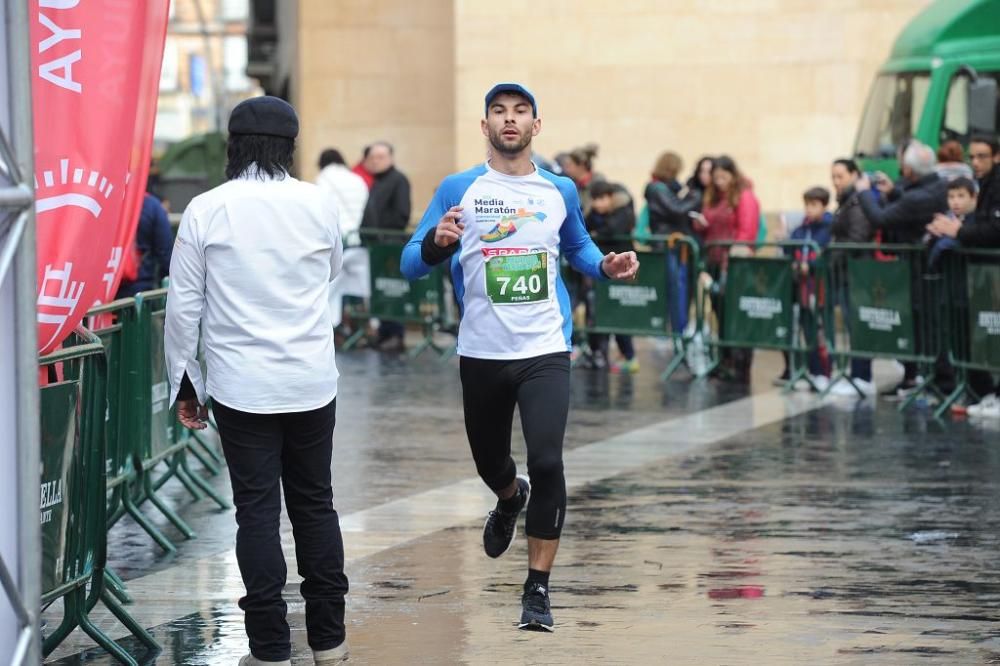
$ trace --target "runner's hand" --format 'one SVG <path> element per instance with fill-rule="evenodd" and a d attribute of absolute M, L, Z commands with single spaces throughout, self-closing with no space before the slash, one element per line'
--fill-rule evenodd
<path fill-rule="evenodd" d="M 463 207 L 459 206 L 452 206 L 441 219 L 438 224 L 435 231 L 434 241 L 437 246 L 443 248 L 452 245 L 460 240 L 463 234 L 465 226 L 461 221 Z"/>
<path fill-rule="evenodd" d="M 198 404 L 197 400 L 192 399 L 188 400 L 178 400 L 176 404 L 177 406 L 177 415 L 180 422 L 187 428 L 193 430 L 201 430 L 207 428 L 208 411 L 206 406 Z"/>
<path fill-rule="evenodd" d="M 634 279 L 640 266 L 635 251 L 629 251 L 621 254 L 613 252 L 608 253 L 604 258 L 602 262 L 602 268 L 607 275 L 613 279 L 620 280 Z"/>

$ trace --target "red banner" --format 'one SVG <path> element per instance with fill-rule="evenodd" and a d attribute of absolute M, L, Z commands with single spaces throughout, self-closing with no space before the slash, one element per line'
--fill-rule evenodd
<path fill-rule="evenodd" d="M 46 353 L 56 348 L 80 321 L 93 304 L 112 300 L 120 282 L 123 253 L 132 243 L 147 179 L 169 0 L 30 0 L 33 108 L 34 112 L 38 274 L 37 310 L 40 352 Z"/>

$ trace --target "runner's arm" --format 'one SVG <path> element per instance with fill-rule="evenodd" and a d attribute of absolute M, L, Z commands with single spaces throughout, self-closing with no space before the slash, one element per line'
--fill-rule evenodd
<path fill-rule="evenodd" d="M 606 280 L 610 278 L 603 272 L 602 263 L 604 256 L 587 232 L 578 196 L 575 189 L 562 191 L 567 211 L 567 216 L 560 229 L 560 250 L 574 269 L 592 278 Z"/>
<path fill-rule="evenodd" d="M 458 250 L 460 242 L 444 248 L 438 247 L 434 242 L 434 234 L 438 223 L 450 207 L 445 194 L 445 182 L 438 189 L 423 216 L 415 232 L 405 246 L 402 253 L 400 265 L 402 274 L 409 280 L 416 280 L 428 274 L 434 266 L 446 260 Z"/>

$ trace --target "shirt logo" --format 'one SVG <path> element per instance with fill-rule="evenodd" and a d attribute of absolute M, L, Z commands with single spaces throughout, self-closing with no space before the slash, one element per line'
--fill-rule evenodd
<path fill-rule="evenodd" d="M 545 213 L 529 211 L 523 208 L 511 215 L 506 215 L 487 233 L 479 237 L 484 242 L 491 243 L 500 241 L 505 239 L 516 233 L 518 229 L 533 221 L 543 222 L 546 218 Z"/>
<path fill-rule="evenodd" d="M 480 249 L 483 256 L 487 261 L 493 257 L 502 256 L 513 256 L 527 254 L 531 252 L 528 248 L 506 247 L 485 247 Z"/>

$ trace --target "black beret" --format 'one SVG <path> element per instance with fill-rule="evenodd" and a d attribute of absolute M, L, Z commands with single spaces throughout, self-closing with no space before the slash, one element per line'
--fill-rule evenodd
<path fill-rule="evenodd" d="M 295 139 L 299 130 L 298 118 L 294 109 L 289 103 L 279 98 L 271 96 L 262 96 L 246 100 L 238 104 L 231 113 L 228 125 L 229 134 L 236 134 L 267 135 Z"/>

